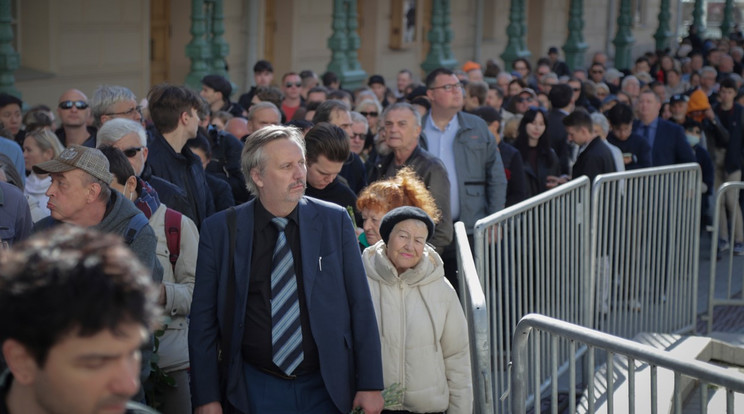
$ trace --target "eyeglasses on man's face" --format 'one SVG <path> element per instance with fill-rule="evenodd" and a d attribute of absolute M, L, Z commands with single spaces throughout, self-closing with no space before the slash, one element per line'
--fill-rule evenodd
<path fill-rule="evenodd" d="M 285 85 L 286 88 L 296 87 L 298 88 L 302 86 L 301 82 L 286 82 Z"/>
<path fill-rule="evenodd" d="M 138 105 L 133 107 L 126 111 L 109 113 L 105 113 L 104 115 L 111 116 L 125 116 L 129 117 L 135 114 L 136 111 L 136 113 L 140 113 L 142 108 Z"/>
<path fill-rule="evenodd" d="M 428 89 L 433 90 L 435 90 L 440 89 L 446 92 L 451 92 L 454 90 L 460 90 L 462 87 L 462 83 L 459 82 L 457 83 L 443 85 L 436 87 L 432 87 Z"/>

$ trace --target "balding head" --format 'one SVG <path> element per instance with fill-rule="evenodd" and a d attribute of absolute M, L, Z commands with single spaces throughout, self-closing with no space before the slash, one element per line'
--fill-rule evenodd
<path fill-rule="evenodd" d="M 225 126 L 224 131 L 227 132 L 240 139 L 251 133 L 248 122 L 245 118 L 239 117 L 235 117 L 230 119 Z"/>
<path fill-rule="evenodd" d="M 58 103 L 57 111 L 63 127 L 69 127 L 73 128 L 78 127 L 84 127 L 87 123 L 90 113 L 90 108 L 88 105 L 88 98 L 83 92 L 77 89 L 71 89 L 64 92 L 59 98 Z M 80 106 L 84 106 L 86 107 L 80 110 Z"/>

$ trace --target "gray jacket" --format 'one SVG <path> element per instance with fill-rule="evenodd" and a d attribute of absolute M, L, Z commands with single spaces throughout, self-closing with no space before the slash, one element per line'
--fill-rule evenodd
<path fill-rule="evenodd" d="M 458 182 L 450 185 L 457 185 L 460 202 L 460 215 L 459 220 L 465 224 L 468 234 L 472 234 L 475 222 L 504 208 L 506 197 L 507 181 L 503 164 L 495 139 L 488 129 L 486 123 L 479 117 L 459 111 L 457 115 L 459 126 L 453 145 Z M 419 144 L 428 151 L 428 143 L 426 137 L 423 133 Z M 424 126 L 430 115 L 428 113 L 421 122 Z"/>
<path fill-rule="evenodd" d="M 424 183 L 434 199 L 437 206 L 441 212 L 440 222 L 436 225 L 433 237 L 430 242 L 440 254 L 451 243 L 454 232 L 450 208 L 450 184 L 446 169 L 442 161 L 419 146 L 417 146 L 404 164 L 414 170 Z M 395 154 L 391 153 L 379 162 L 370 173 L 370 182 L 393 177 L 402 166 L 395 166 L 394 160 Z"/>

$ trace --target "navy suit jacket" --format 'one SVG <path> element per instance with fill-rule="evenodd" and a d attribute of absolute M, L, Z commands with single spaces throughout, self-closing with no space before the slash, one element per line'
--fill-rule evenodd
<path fill-rule="evenodd" d="M 305 196 L 299 203 L 299 217 L 301 254 L 304 289 L 312 334 L 318 348 L 321 376 L 332 399 L 340 412 L 350 412 L 356 390 L 383 390 L 381 349 L 376 319 L 356 237 L 347 211 L 335 205 Z M 227 397 L 231 404 L 244 413 L 248 413 L 244 372 L 241 350 L 253 248 L 252 242 L 255 199 L 236 207 L 236 240 L 234 264 L 237 277 L 235 292 L 226 292 L 228 280 L 229 235 L 225 211 L 206 218 L 201 231 L 189 332 L 189 347 L 191 367 L 192 400 L 195 407 L 220 400 L 217 357 L 220 333 L 231 332 L 232 336 L 228 374 Z M 232 327 L 224 326 L 224 309 L 228 293 L 236 295 L 235 304 L 236 313 Z"/>
<path fill-rule="evenodd" d="M 663 166 L 675 164 L 690 163 L 696 162 L 696 158 L 692 148 L 686 140 L 684 129 L 680 126 L 671 122 L 658 118 L 658 123 L 651 153 L 651 162 L 652 166 Z M 634 126 L 634 132 L 642 136 L 641 128 L 641 124 L 638 120 Z"/>

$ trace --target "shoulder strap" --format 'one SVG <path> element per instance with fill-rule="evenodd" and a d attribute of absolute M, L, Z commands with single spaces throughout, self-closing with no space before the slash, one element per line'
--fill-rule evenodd
<path fill-rule="evenodd" d="M 167 246 L 169 253 L 169 260 L 172 266 L 174 273 L 176 263 L 180 254 L 180 238 L 182 214 L 179 212 L 170 208 L 166 208 L 164 223 Z"/>
<path fill-rule="evenodd" d="M 148 224 L 148 220 L 143 213 L 139 212 L 130 219 L 130 220 L 126 231 L 124 235 L 124 240 L 127 245 L 131 245 L 139 232 Z"/>
<path fill-rule="evenodd" d="M 229 234 L 229 244 L 228 269 L 229 269 L 226 293 L 226 300 L 223 319 L 225 322 L 226 331 L 221 333 L 220 338 L 220 345 L 222 356 L 221 362 L 223 366 L 222 372 L 227 374 L 230 363 L 229 359 L 230 355 L 232 335 L 232 327 L 234 322 L 236 297 L 235 293 L 236 285 L 236 281 L 234 265 L 234 256 L 236 233 L 236 211 L 234 207 L 230 207 L 227 211 L 227 223 Z"/>

